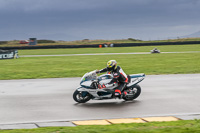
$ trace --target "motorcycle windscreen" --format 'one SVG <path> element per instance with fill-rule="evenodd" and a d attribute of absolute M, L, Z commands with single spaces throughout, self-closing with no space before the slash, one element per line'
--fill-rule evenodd
<path fill-rule="evenodd" d="M 97 78 L 97 76 L 96 71 L 92 71 L 92 72 L 87 73 L 82 77 L 81 82 L 81 83 L 87 81 L 96 80 Z"/>

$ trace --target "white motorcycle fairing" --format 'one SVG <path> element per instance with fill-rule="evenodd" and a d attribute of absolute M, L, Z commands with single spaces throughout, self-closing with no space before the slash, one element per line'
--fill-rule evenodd
<path fill-rule="evenodd" d="M 91 94 L 95 99 L 110 98 L 111 98 L 114 87 L 115 89 L 118 85 L 118 83 L 108 84 L 113 78 L 114 77 L 110 74 L 104 74 L 98 77 L 97 78 L 96 71 L 91 71 L 93 72 L 86 73 L 81 80 L 80 86 L 81 85 L 79 88 L 76 89 L 79 91 L 85 91 Z M 98 84 L 102 85 L 105 84 L 106 88 L 99 89 L 98 86 Z M 90 86 L 93 84 L 95 86 Z"/>
<path fill-rule="evenodd" d="M 108 84 L 113 78 L 114 77 L 110 74 L 105 74 L 98 76 L 97 77 L 96 71 L 90 71 L 92 72 L 87 73 L 81 78 L 80 87 L 77 88 L 73 95 L 73 97 L 76 102 L 83 103 L 88 101 L 91 99 L 100 100 L 104 99 L 108 99 L 117 98 L 113 96 L 114 89 L 118 86 L 118 83 Z M 140 82 L 145 78 L 145 74 L 133 74 L 128 76 L 129 80 L 129 82 L 123 91 L 127 91 L 128 94 L 127 97 L 121 97 L 125 100 L 132 100 L 136 98 L 140 95 L 141 89 L 139 85 L 136 85 Z M 98 85 L 105 85 L 105 88 L 100 89 L 99 90 Z M 135 89 L 137 90 L 134 90 Z"/>

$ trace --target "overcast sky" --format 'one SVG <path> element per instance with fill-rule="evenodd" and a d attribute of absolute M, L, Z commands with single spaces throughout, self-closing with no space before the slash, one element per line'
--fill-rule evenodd
<path fill-rule="evenodd" d="M 69 41 L 75 40 L 90 39 L 122 39 L 133 38 L 147 40 L 167 39 L 173 37 L 177 37 L 191 34 L 200 30 L 200 0 L 0 0 L 0 41 L 5 40 L 17 40 L 28 39 L 31 37 L 35 37 L 39 39 L 64 40 Z"/>

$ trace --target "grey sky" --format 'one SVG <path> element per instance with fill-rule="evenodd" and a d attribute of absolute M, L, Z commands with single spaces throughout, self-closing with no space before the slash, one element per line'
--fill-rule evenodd
<path fill-rule="evenodd" d="M 171 37 L 175 37 L 187 35 L 196 32 L 200 30 L 200 0 L 0 0 L 0 40 L 28 39 L 30 37 L 36 37 L 40 39 L 65 40 L 69 41 L 73 40 L 92 39 L 120 39 L 135 38 L 145 40 L 166 39 Z"/>

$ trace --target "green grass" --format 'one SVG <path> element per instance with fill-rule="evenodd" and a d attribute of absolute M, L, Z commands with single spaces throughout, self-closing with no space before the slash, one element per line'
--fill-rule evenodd
<path fill-rule="evenodd" d="M 200 120 L 189 120 L 185 121 L 165 122 L 160 122 L 142 123 L 122 124 L 118 124 L 102 126 L 86 126 L 68 127 L 49 127 L 45 128 L 29 129 L 8 130 L 0 130 L 0 133 L 199 133 L 200 131 Z"/>
<path fill-rule="evenodd" d="M 200 53 L 184 53 L 180 54 L 158 54 L 136 55 L 105 55 L 83 56 L 77 56 L 45 57 L 30 57 L 8 60 L 0 60 L 0 79 L 21 79 L 44 78 L 51 78 L 74 77 L 81 77 L 85 73 L 92 70 L 104 68 L 106 66 L 106 62 L 111 59 L 115 59 L 127 74 L 141 73 L 150 74 L 179 74 L 196 73 L 200 73 Z M 68 49 L 57 49 L 19 50 L 19 55 L 45 55 L 68 54 L 95 53 L 113 53 L 144 52 L 148 52 L 155 47 L 152 46 L 144 46 L 140 47 L 125 47 L 101 48 L 90 48 Z M 162 52 L 187 51 L 200 51 L 200 45 L 171 45 L 167 46 L 157 46 Z"/>
<path fill-rule="evenodd" d="M 89 71 L 97 69 L 101 69 L 105 67 L 107 61 L 113 59 L 117 60 L 119 64 L 127 74 L 141 73 L 150 74 L 179 74 L 196 73 L 200 73 L 200 53 L 183 53 L 181 54 L 158 54 L 136 55 L 105 55 L 83 56 L 77 56 L 45 57 L 32 57 L 22 58 L 10 60 L 0 60 L 0 79 L 20 79 L 43 78 L 51 78 L 74 77 L 81 77 L 85 73 Z"/>
<path fill-rule="evenodd" d="M 79 48 L 73 49 L 75 48 L 69 49 L 46 49 L 28 50 L 19 50 L 19 55 L 48 55 L 65 54 L 77 54 L 94 53 L 119 53 L 136 52 L 151 52 L 149 51 L 156 47 L 154 46 L 143 46 L 139 47 L 125 47 L 101 48 Z M 200 51 L 200 44 L 195 44 L 197 45 L 172 45 L 160 46 L 156 46 L 157 48 L 161 50 L 161 52 L 174 52 L 191 51 Z"/>

